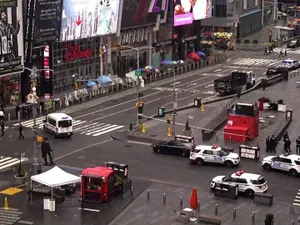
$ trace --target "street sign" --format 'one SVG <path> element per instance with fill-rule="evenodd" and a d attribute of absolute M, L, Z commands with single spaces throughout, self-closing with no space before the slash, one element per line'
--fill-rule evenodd
<path fill-rule="evenodd" d="M 176 113 L 171 113 L 171 116 L 177 116 L 179 115 L 175 112 Z"/>
<path fill-rule="evenodd" d="M 141 76 L 141 71 L 140 70 L 136 70 L 135 73 L 136 78 L 137 77 Z"/>

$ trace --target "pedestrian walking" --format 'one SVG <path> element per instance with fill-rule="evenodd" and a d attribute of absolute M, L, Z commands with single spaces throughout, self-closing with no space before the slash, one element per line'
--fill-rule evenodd
<path fill-rule="evenodd" d="M 267 136 L 266 141 L 266 152 L 269 152 L 270 150 L 270 138 L 271 137 Z"/>
<path fill-rule="evenodd" d="M 279 54 L 279 58 L 282 57 L 283 57 L 283 50 L 281 49 Z"/>
<path fill-rule="evenodd" d="M 285 138 L 284 141 L 284 148 L 285 152 L 290 153 L 291 153 L 291 148 L 290 150 L 291 142 L 289 138 Z"/>
<path fill-rule="evenodd" d="M 272 50 L 270 45 L 269 48 L 269 54 L 271 54 Z"/>
<path fill-rule="evenodd" d="M 19 139 L 24 139 L 23 132 L 23 126 L 21 122 L 19 124 Z"/>
<path fill-rule="evenodd" d="M 4 120 L 5 114 L 3 110 L 1 108 L 0 113 L 0 121 Z"/>
<path fill-rule="evenodd" d="M 42 152 L 42 156 L 44 160 L 45 164 L 45 165 L 49 165 L 48 162 L 47 157 L 49 157 L 50 163 L 53 164 L 54 164 L 52 158 L 51 152 L 53 151 L 50 146 L 50 144 L 47 137 L 45 137 L 45 139 L 42 144 L 41 148 Z"/>
<path fill-rule="evenodd" d="M 283 136 L 283 139 L 289 139 L 289 136 L 288 131 L 286 131 Z"/>
<path fill-rule="evenodd" d="M 1 120 L 1 126 L 2 136 L 4 136 L 5 127 L 4 122 L 5 121 Z"/>
<path fill-rule="evenodd" d="M 272 135 L 270 141 L 270 147 L 271 153 L 276 153 L 276 150 L 277 140 L 274 135 Z"/>
<path fill-rule="evenodd" d="M 274 53 L 274 45 L 272 43 L 271 48 L 271 52 Z"/>
<path fill-rule="evenodd" d="M 268 55 L 268 51 L 267 47 L 265 47 L 264 54 L 264 55 Z"/>
<path fill-rule="evenodd" d="M 286 48 L 284 52 L 285 56 L 287 56 L 287 50 Z"/>
<path fill-rule="evenodd" d="M 300 136 L 298 136 L 298 138 L 296 140 L 296 154 L 300 154 Z"/>

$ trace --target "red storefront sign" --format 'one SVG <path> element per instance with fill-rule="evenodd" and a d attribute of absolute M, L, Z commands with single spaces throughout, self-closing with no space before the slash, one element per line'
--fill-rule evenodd
<path fill-rule="evenodd" d="M 88 49 L 82 50 L 80 49 L 80 45 L 78 45 L 72 46 L 68 44 L 64 44 L 64 47 L 68 48 L 65 54 L 65 58 L 67 62 L 72 62 L 78 59 L 86 58 L 90 63 L 90 60 L 93 54 L 93 50 L 92 49 Z"/>

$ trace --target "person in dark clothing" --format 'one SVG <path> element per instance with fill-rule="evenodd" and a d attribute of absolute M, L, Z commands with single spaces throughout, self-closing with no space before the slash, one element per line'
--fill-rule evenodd
<path fill-rule="evenodd" d="M 270 140 L 270 149 L 272 153 L 276 153 L 276 150 L 277 140 L 273 134 Z"/>
<path fill-rule="evenodd" d="M 283 50 L 281 49 L 279 54 L 279 58 L 282 57 L 283 57 Z"/>
<path fill-rule="evenodd" d="M 23 132 L 23 127 L 22 123 L 19 123 L 19 139 L 24 139 Z"/>
<path fill-rule="evenodd" d="M 45 165 L 48 165 L 47 156 L 49 156 L 50 163 L 53 164 L 54 164 L 52 158 L 51 152 L 52 150 L 50 146 L 50 144 L 47 137 L 45 137 L 45 139 L 42 144 L 41 148 L 42 152 L 42 156 L 45 162 Z"/>
<path fill-rule="evenodd" d="M 2 136 L 4 136 L 5 126 L 4 127 L 4 122 L 5 121 L 1 120 L 1 126 Z"/>
<path fill-rule="evenodd" d="M 265 47 L 264 54 L 264 55 L 268 55 L 268 51 L 267 47 Z"/>
<path fill-rule="evenodd" d="M 283 139 L 289 139 L 289 136 L 288 131 L 286 131 L 283 136 Z"/>
<path fill-rule="evenodd" d="M 291 153 L 291 148 L 290 150 L 291 142 L 289 138 L 285 138 L 284 141 L 284 148 L 285 152 Z"/>
<path fill-rule="evenodd" d="M 300 154 L 300 136 L 298 136 L 298 138 L 296 140 L 296 154 Z"/>
<path fill-rule="evenodd" d="M 266 141 L 266 152 L 270 151 L 270 138 L 271 137 L 267 136 Z"/>
<path fill-rule="evenodd" d="M 19 119 L 20 119 L 18 115 L 19 115 L 20 109 L 19 105 L 17 105 L 15 111 L 16 109 L 16 118 Z"/>
<path fill-rule="evenodd" d="M 287 50 L 286 48 L 284 52 L 285 56 L 287 56 Z"/>
<path fill-rule="evenodd" d="M 271 54 L 272 50 L 270 45 L 269 48 L 269 54 Z"/>

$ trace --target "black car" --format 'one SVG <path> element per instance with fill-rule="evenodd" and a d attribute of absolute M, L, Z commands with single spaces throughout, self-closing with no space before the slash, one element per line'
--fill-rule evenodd
<path fill-rule="evenodd" d="M 289 48 L 296 48 L 300 46 L 300 40 L 293 40 L 291 41 L 287 44 L 288 49 Z"/>
<path fill-rule="evenodd" d="M 166 141 L 155 144 L 152 145 L 153 149 L 154 152 L 157 153 L 173 155 L 180 156 L 188 157 L 190 156 L 190 152 L 194 150 L 195 149 L 195 145 L 191 143 L 186 142 L 182 142 L 174 140 L 170 140 L 172 141 Z"/>

